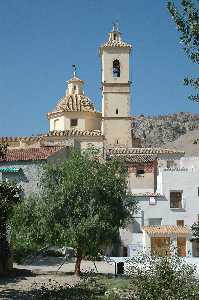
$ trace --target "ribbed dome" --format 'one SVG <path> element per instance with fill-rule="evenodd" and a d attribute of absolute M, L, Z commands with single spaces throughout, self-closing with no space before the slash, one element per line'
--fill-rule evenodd
<path fill-rule="evenodd" d="M 58 112 L 68 111 L 72 111 L 79 112 L 77 111 L 86 112 L 95 112 L 95 108 L 93 104 L 89 98 L 83 95 L 79 94 L 80 95 L 74 94 L 70 94 L 72 95 L 67 95 L 61 98 L 58 103 L 55 110 Z"/>

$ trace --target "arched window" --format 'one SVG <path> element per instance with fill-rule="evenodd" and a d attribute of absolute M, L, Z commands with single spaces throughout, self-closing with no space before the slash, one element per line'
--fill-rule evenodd
<path fill-rule="evenodd" d="M 114 40 L 116 40 L 117 36 L 118 35 L 114 34 Z"/>
<path fill-rule="evenodd" d="M 118 116 L 118 109 L 116 109 L 116 113 Z"/>
<path fill-rule="evenodd" d="M 113 77 L 120 77 L 120 63 L 118 59 L 117 59 L 113 61 Z"/>

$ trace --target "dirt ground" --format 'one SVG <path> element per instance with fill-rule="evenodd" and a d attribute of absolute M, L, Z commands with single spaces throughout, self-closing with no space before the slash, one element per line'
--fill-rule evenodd
<path fill-rule="evenodd" d="M 0 299 L 5 300 L 30 299 L 31 291 L 36 288 L 38 289 L 45 285 L 45 287 L 52 288 L 52 286 L 71 286 L 75 285 L 78 281 L 79 280 L 76 276 L 70 275 L 62 275 L 60 274 L 48 275 L 33 274 L 28 276 L 24 276 L 10 277 L 0 278 Z"/>
<path fill-rule="evenodd" d="M 68 285 L 72 286 L 76 284 L 79 280 L 76 276 L 72 275 L 74 271 L 75 266 L 75 262 L 65 262 L 62 266 L 60 270 L 58 270 L 63 261 L 63 258 L 37 257 L 37 259 L 29 261 L 22 265 L 13 264 L 17 271 L 17 276 L 11 276 L 3 278 L 0 277 L 0 300 L 23 300 L 25 299 L 30 300 L 31 291 L 35 288 L 39 288 L 45 285 L 45 287 L 52 288 L 52 286 L 66 286 Z M 115 268 L 114 263 L 109 263 L 102 261 L 96 262 L 95 264 L 91 261 L 82 261 L 81 268 L 82 272 L 91 272 L 107 274 L 114 274 Z"/>

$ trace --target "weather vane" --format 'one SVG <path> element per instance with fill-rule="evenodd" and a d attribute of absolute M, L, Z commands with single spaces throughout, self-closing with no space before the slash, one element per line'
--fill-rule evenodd
<path fill-rule="evenodd" d="M 75 64 L 72 65 L 73 71 L 73 76 L 76 77 L 76 72 L 77 68 Z"/>

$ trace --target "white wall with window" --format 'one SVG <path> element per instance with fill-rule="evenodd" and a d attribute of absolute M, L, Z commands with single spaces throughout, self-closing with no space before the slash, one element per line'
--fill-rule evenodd
<path fill-rule="evenodd" d="M 199 177 L 198 158 L 184 158 L 178 161 L 174 160 L 174 164 L 170 162 L 167 169 L 166 159 L 163 165 L 159 168 L 157 178 L 157 188 L 156 192 L 150 195 L 147 195 L 146 182 L 140 182 L 145 177 L 140 177 L 130 173 L 129 182 L 132 191 L 138 203 L 140 209 L 138 213 L 134 216 L 136 225 L 131 232 L 125 232 L 125 236 L 129 237 L 128 242 L 129 252 L 133 256 L 140 247 L 141 246 L 150 245 L 150 239 L 147 240 L 147 235 L 139 231 L 145 226 L 162 226 L 166 225 L 183 226 L 191 226 L 194 222 L 198 221 L 199 211 Z M 189 238 L 187 241 L 186 252 L 188 256 L 199 252 L 195 250 L 196 247 L 190 243 Z M 142 195 L 139 195 L 140 191 L 140 185 L 138 185 L 137 180 L 141 183 L 145 183 L 143 185 Z M 138 188 L 136 193 L 135 185 Z M 174 239 L 176 244 L 178 240 Z"/>

